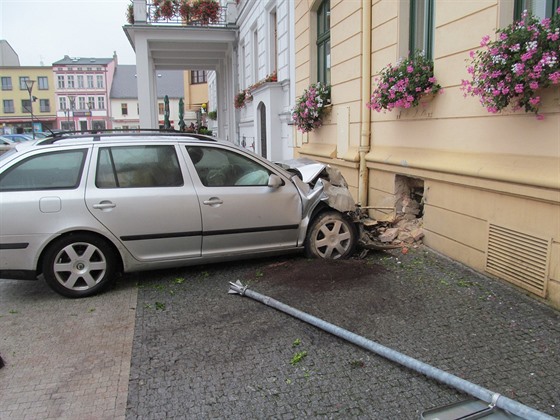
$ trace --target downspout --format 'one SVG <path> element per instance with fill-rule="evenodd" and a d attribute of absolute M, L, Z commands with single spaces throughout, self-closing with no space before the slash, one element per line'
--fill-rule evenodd
<path fill-rule="evenodd" d="M 371 20 L 372 0 L 362 0 L 362 81 L 361 104 L 361 134 L 359 150 L 359 174 L 358 197 L 358 204 L 362 206 L 368 206 L 368 170 L 366 160 L 366 154 L 370 151 L 371 129 L 371 111 L 366 105 L 369 100 L 371 89 L 371 30 L 372 32 Z"/>

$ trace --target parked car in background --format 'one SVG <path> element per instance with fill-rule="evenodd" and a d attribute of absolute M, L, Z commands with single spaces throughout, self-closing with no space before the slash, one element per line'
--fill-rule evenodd
<path fill-rule="evenodd" d="M 155 269 L 264 256 L 305 250 L 309 256 L 330 259 L 347 258 L 357 242 L 357 231 L 353 216 L 356 208 L 342 176 L 335 169 L 314 161 L 294 161 L 279 166 L 244 149 L 203 135 L 145 132 L 124 134 L 104 133 L 69 135 L 63 134 L 42 140 L 17 144 L 15 152 L 0 157 L 0 278 L 36 278 L 41 274 L 52 289 L 67 297 L 84 297 L 103 291 L 115 280 L 117 273 Z"/>
<path fill-rule="evenodd" d="M 21 142 L 26 141 L 33 140 L 32 136 L 31 135 L 23 134 L 4 134 L 3 136 L 10 139 L 15 142 Z"/>
<path fill-rule="evenodd" d="M 51 135 L 50 133 L 42 132 L 35 132 L 34 135 L 35 135 L 35 139 L 40 139 L 48 137 L 52 136 Z M 31 137 L 33 138 L 33 136 L 31 133 Z M 28 133 L 27 133 L 28 135 L 30 134 Z"/>
<path fill-rule="evenodd" d="M 2 154 L 15 147 L 15 142 L 10 139 L 9 138 L 4 136 L 0 136 L 0 154 Z"/>

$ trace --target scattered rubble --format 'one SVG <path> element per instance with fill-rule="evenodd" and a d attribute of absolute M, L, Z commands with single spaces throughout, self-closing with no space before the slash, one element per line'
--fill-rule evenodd
<path fill-rule="evenodd" d="M 359 243 L 363 248 L 380 250 L 401 248 L 413 246 L 420 244 L 424 235 L 422 227 L 423 220 L 419 218 L 412 219 L 398 218 L 392 222 L 378 222 L 372 223 L 370 218 L 366 224 L 361 220 L 361 231 Z"/>
<path fill-rule="evenodd" d="M 421 196 L 418 201 L 411 197 L 414 195 L 409 192 L 399 195 L 395 203 L 395 209 L 396 217 L 391 221 L 377 221 L 369 218 L 367 214 L 367 209 L 361 209 L 360 222 L 360 238 L 359 243 L 362 248 L 380 250 L 402 248 L 403 252 L 408 252 L 408 247 L 414 247 L 421 243 L 424 235 L 423 230 L 423 205 Z"/>

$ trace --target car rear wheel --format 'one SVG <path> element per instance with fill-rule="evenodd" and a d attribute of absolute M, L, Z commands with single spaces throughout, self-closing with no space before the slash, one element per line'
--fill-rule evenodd
<path fill-rule="evenodd" d="M 341 259 L 349 257 L 353 251 L 355 246 L 357 236 L 355 228 L 351 221 L 338 212 L 327 212 L 319 215 L 312 223 L 308 231 L 306 242 L 306 252 L 308 257 L 313 257 L 327 259 Z"/>
<path fill-rule="evenodd" d="M 51 244 L 46 252 L 43 265 L 43 274 L 48 285 L 56 292 L 66 297 L 79 298 L 93 295 L 105 290 L 114 280 L 116 263 L 113 249 L 102 239 L 90 234 L 77 234 L 60 238 Z"/>

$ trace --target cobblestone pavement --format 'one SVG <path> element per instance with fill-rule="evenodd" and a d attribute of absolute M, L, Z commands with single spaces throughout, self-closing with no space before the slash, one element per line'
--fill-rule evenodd
<path fill-rule="evenodd" d="M 370 254 L 367 258 L 327 263 L 295 256 L 125 275 L 114 289 L 100 296 L 79 300 L 64 299 L 50 291 L 43 282 L 0 281 L 0 353 L 8 364 L 0 372 L 0 419 L 157 419 L 161 418 L 202 419 L 322 418 L 343 419 L 418 419 L 424 410 L 466 399 L 465 395 L 251 299 L 227 293 L 229 281 L 241 280 L 251 289 L 544 412 L 560 418 L 560 313 L 500 282 L 477 274 L 421 247 L 404 255 L 398 252 Z"/>
<path fill-rule="evenodd" d="M 465 395 L 246 297 L 227 294 L 229 281 L 241 280 L 253 290 L 313 315 L 556 417 L 560 416 L 560 313 L 535 301 L 509 286 L 482 276 L 420 247 L 403 256 L 399 252 L 371 254 L 367 259 L 324 263 L 293 257 L 200 267 L 139 275 L 144 278 L 140 283 L 126 419 L 190 418 L 258 419 L 267 418 L 284 419 L 309 418 L 418 419 L 424 410 L 466 399 Z"/>
<path fill-rule="evenodd" d="M 113 290 L 103 295 L 81 300 L 65 299 L 51 291 L 43 281 L 16 281 L 0 280 L 0 353 L 6 364 L 0 371 L 0 419 L 124 419 L 126 406 L 137 291 L 136 284 L 124 280 Z"/>

